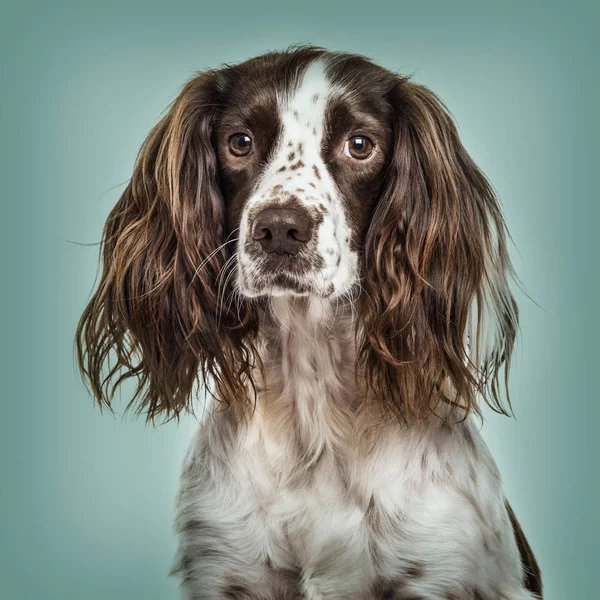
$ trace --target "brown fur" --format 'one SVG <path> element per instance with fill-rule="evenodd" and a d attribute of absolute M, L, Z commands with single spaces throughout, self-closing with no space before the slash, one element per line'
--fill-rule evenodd
<path fill-rule="evenodd" d="M 252 341 L 256 326 L 252 311 L 242 302 L 232 310 L 221 300 L 230 294 L 220 291 L 224 266 L 232 253 L 224 243 L 225 212 L 218 184 L 217 164 L 210 137 L 216 112 L 218 73 L 199 75 L 187 84 L 167 114 L 148 136 L 140 152 L 131 181 L 107 220 L 103 234 L 101 279 L 97 290 L 83 313 L 77 332 L 77 354 L 80 368 L 98 402 L 110 408 L 117 387 L 125 380 L 133 377 L 137 385 L 130 406 L 139 402 L 137 410 L 152 419 L 162 414 L 172 418 L 188 407 L 195 381 L 214 379 L 219 399 L 246 401 L 250 367 L 254 354 Z"/>
<path fill-rule="evenodd" d="M 476 395 L 480 394 L 499 412 L 508 413 L 510 406 L 504 408 L 500 395 L 499 380 L 501 365 L 508 367 L 517 325 L 510 310 L 505 312 L 503 345 L 493 360 L 481 370 L 474 367 L 467 354 L 465 336 L 470 309 L 480 290 L 484 278 L 493 226 L 498 232 L 498 257 L 502 270 L 510 269 L 504 237 L 504 223 L 492 188 L 462 146 L 452 120 L 437 97 L 424 87 L 402 80 L 390 91 L 390 101 L 395 109 L 395 147 L 387 187 L 375 211 L 364 245 L 363 303 L 361 309 L 365 334 L 360 350 L 362 364 L 374 397 L 385 398 L 391 411 L 405 419 L 407 413 L 424 418 L 442 401 L 460 404 L 463 416 L 478 408 Z"/>
<path fill-rule="evenodd" d="M 527 589 L 537 594 L 541 600 L 543 598 L 542 594 L 543 590 L 542 583 L 541 572 L 534 554 L 515 514 L 509 502 L 507 500 L 506 507 L 514 533 L 521 558 L 524 574 L 524 584 Z"/>

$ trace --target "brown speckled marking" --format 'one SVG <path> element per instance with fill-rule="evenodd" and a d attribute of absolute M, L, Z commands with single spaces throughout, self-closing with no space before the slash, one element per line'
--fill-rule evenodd
<path fill-rule="evenodd" d="M 478 477 L 475 469 L 472 463 L 469 467 L 469 476 L 473 484 L 476 486 L 478 485 Z"/>
<path fill-rule="evenodd" d="M 301 574 L 298 570 L 276 569 L 272 569 L 272 598 L 278 600 L 296 600 L 303 597 L 301 589 Z"/>
<path fill-rule="evenodd" d="M 317 166 L 315 165 L 313 165 L 312 168 L 314 173 L 316 177 L 316 178 L 320 180 L 321 178 L 320 172 Z"/>
<path fill-rule="evenodd" d="M 473 495 L 469 492 L 464 492 L 462 495 L 469 503 L 481 523 L 485 523 L 485 517 L 479 504 L 475 499 Z"/>
<path fill-rule="evenodd" d="M 302 155 L 303 151 L 303 146 L 302 142 L 299 142 L 297 148 L 298 152 Z"/>
<path fill-rule="evenodd" d="M 463 427 L 464 434 L 464 438 L 472 454 L 476 459 L 478 454 L 477 451 L 477 447 L 474 439 L 470 431 L 467 427 Z"/>
<path fill-rule="evenodd" d="M 415 580 L 423 578 L 425 574 L 425 567 L 423 563 L 416 561 L 411 562 L 406 571 L 406 577 L 412 580 Z"/>
<path fill-rule="evenodd" d="M 318 102 L 319 98 L 319 94 L 314 94 L 312 97 L 312 102 L 316 104 Z"/>
<path fill-rule="evenodd" d="M 527 589 L 535 593 L 542 599 L 543 591 L 541 572 L 532 550 L 522 529 L 508 501 L 505 501 L 505 506 L 511 523 L 523 566 L 523 580 Z"/>
<path fill-rule="evenodd" d="M 382 530 L 381 518 L 375 502 L 374 496 L 372 495 L 369 501 L 369 503 L 365 512 L 365 521 L 369 524 L 375 535 L 380 535 Z"/>
<path fill-rule="evenodd" d="M 295 152 L 291 151 L 287 156 L 287 160 L 290 161 L 294 160 L 295 156 Z"/>
<path fill-rule="evenodd" d="M 246 587 L 234 584 L 232 584 L 223 589 L 222 593 L 224 598 L 228 600 L 254 600 L 255 596 L 251 595 Z"/>
<path fill-rule="evenodd" d="M 301 159 L 297 161 L 297 162 L 292 165 L 291 165 L 290 169 L 292 170 L 296 170 L 305 166 Z"/>
<path fill-rule="evenodd" d="M 348 471 L 348 466 L 346 461 L 342 459 L 343 458 L 335 454 L 334 459 L 335 467 L 343 490 L 346 492 L 349 490 L 350 484 L 350 475 Z M 330 287 L 334 288 L 332 283 Z M 332 289 L 329 293 L 333 293 Z"/>
<path fill-rule="evenodd" d="M 283 166 L 279 168 L 277 172 L 284 172 L 288 169 L 287 168 L 284 164 Z"/>
<path fill-rule="evenodd" d="M 483 537 L 483 546 L 485 551 L 487 555 L 492 556 L 494 555 L 494 552 L 489 542 L 486 537 Z"/>

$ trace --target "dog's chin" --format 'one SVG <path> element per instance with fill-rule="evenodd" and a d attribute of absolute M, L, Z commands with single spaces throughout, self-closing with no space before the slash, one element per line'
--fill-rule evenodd
<path fill-rule="evenodd" d="M 335 295 L 335 284 L 325 282 L 320 278 L 311 274 L 301 275 L 284 270 L 280 270 L 276 272 L 271 272 L 255 274 L 251 276 L 242 276 L 238 281 L 238 288 L 241 294 L 249 298 L 270 297 L 302 297 L 313 296 L 323 298 L 328 298 Z"/>

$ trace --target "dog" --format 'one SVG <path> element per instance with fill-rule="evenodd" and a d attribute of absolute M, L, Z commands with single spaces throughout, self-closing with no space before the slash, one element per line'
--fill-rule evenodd
<path fill-rule="evenodd" d="M 504 388 L 518 323 L 504 220 L 492 187 L 462 145 L 448 110 L 430 90 L 361 57 L 312 47 L 296 47 L 201 73 L 190 80 L 143 144 L 130 182 L 109 216 L 103 232 L 101 280 L 78 325 L 77 342 L 78 365 L 99 405 L 111 409 L 115 391 L 125 379 L 136 382 L 130 405 L 150 420 L 178 417 L 204 389 L 209 401 L 185 461 L 177 504 L 178 553 L 175 567 L 186 598 L 197 600 L 531 600 L 543 598 L 540 569 L 503 491 L 500 474 L 479 432 L 482 401 L 503 414 L 513 414 Z"/>

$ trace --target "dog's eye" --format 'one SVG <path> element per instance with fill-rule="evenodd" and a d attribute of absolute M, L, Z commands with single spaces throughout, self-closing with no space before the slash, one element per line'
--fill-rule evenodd
<path fill-rule="evenodd" d="M 344 153 L 348 156 L 359 160 L 363 160 L 369 157 L 373 151 L 374 145 L 372 141 L 367 136 L 354 136 L 346 141 L 344 148 Z"/>
<path fill-rule="evenodd" d="M 252 140 L 250 136 L 244 133 L 236 133 L 229 138 L 228 146 L 230 153 L 236 156 L 241 157 L 246 156 L 250 154 L 252 150 Z"/>

